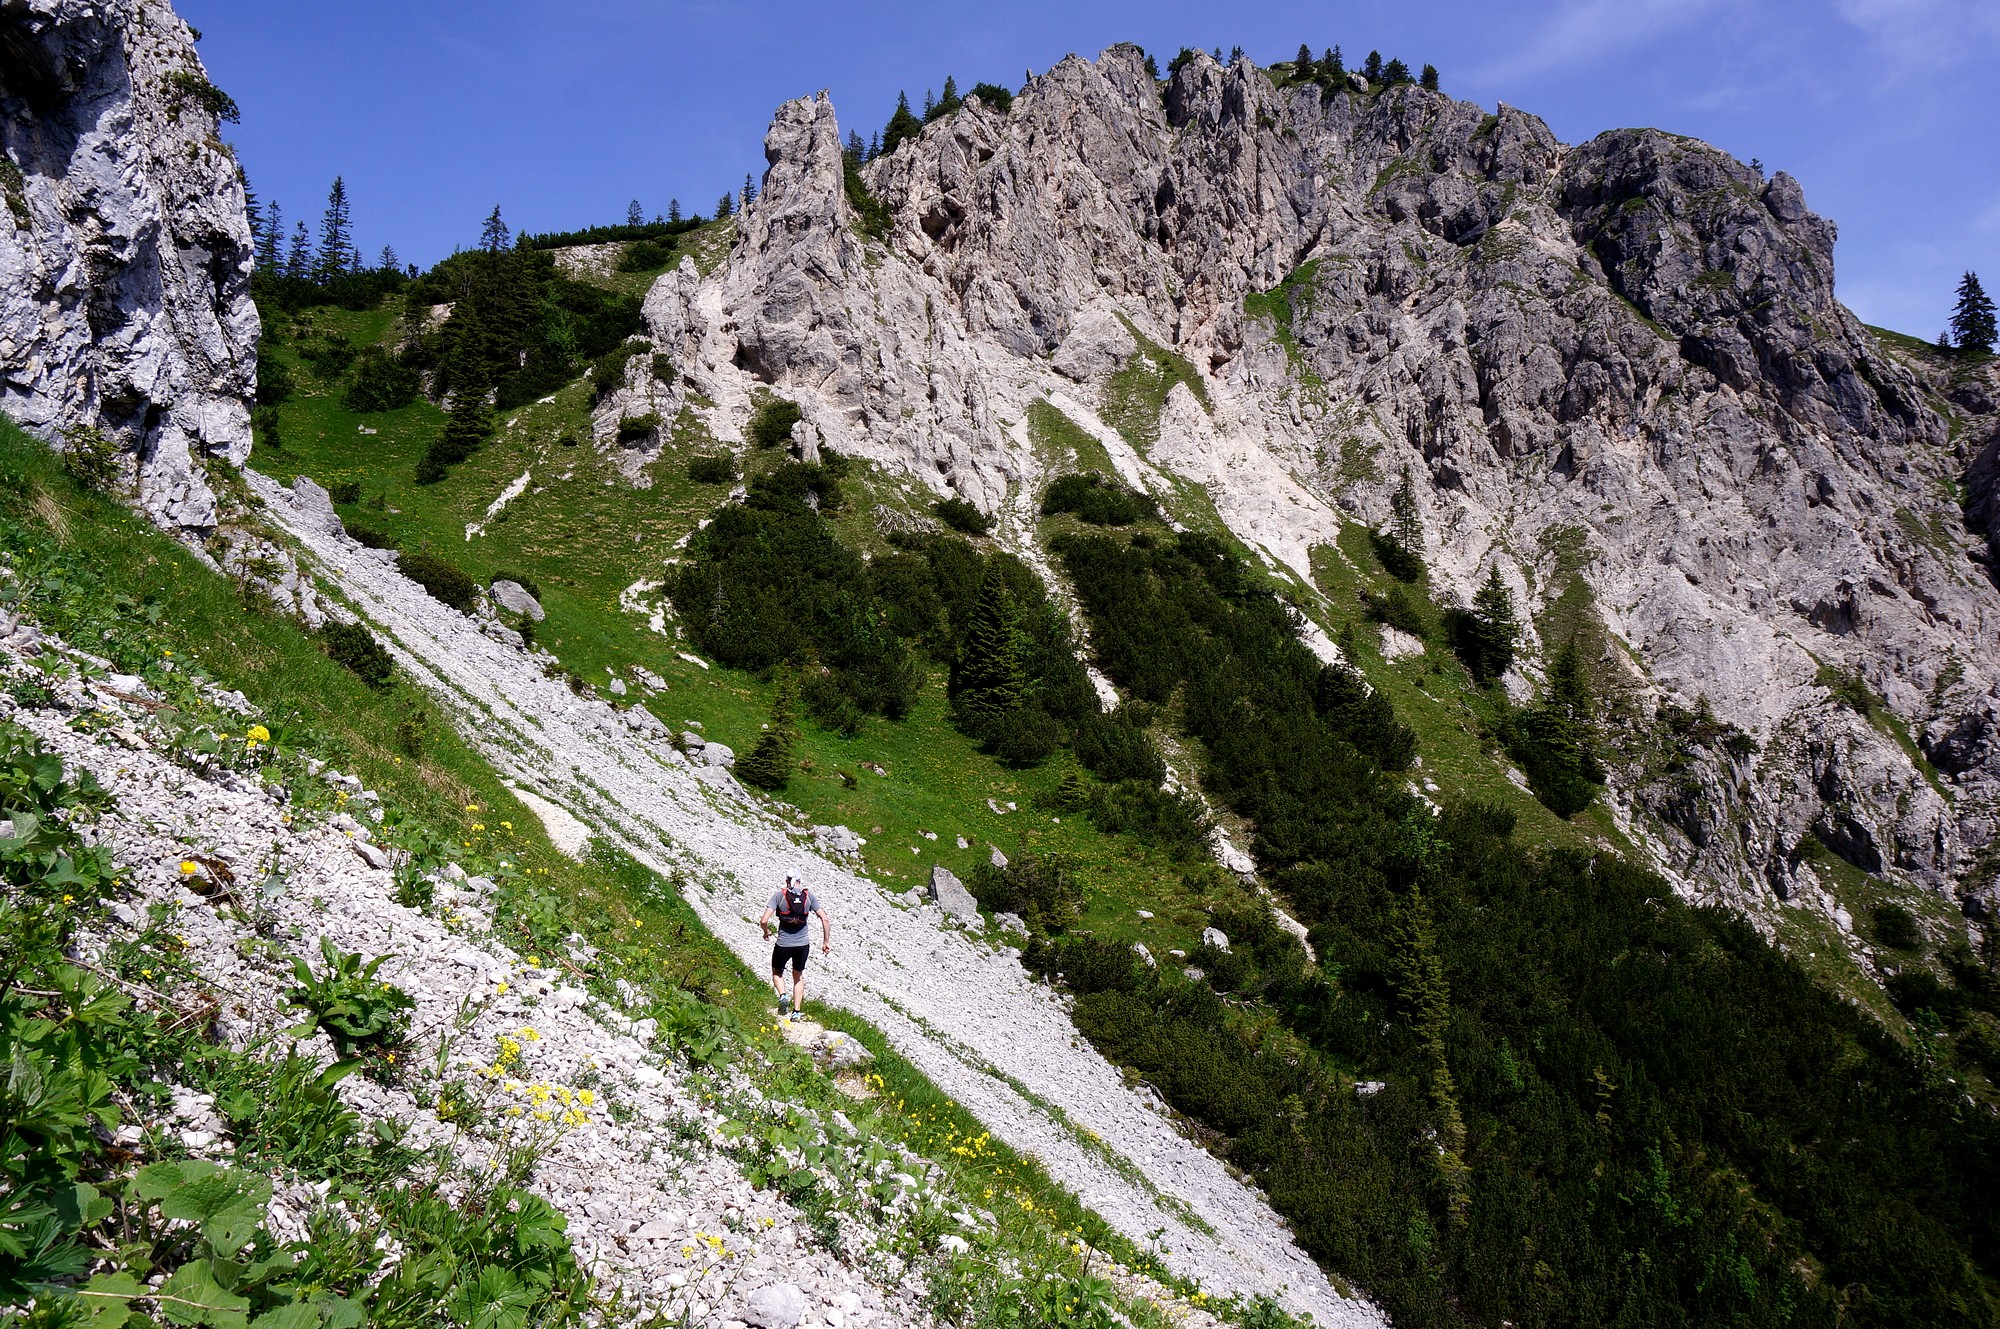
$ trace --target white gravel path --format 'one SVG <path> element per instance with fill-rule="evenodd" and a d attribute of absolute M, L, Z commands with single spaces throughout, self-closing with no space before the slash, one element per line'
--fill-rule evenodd
<path fill-rule="evenodd" d="M 1168 1264 L 1216 1294 L 1273 1295 L 1292 1312 L 1312 1314 L 1319 1325 L 1385 1325 L 1375 1306 L 1340 1296 L 1257 1190 L 1233 1178 L 1217 1160 L 1177 1130 L 1155 1098 L 1134 1089 L 1079 1036 L 1058 998 L 1007 955 L 943 927 L 935 909 L 908 909 L 879 886 L 816 854 L 721 771 L 691 767 L 666 744 L 636 735 L 601 700 L 576 695 L 521 651 L 486 637 L 473 620 L 444 607 L 361 546 L 329 530 L 331 511 L 302 502 L 267 478 L 245 471 L 254 492 L 378 630 L 406 669 L 455 711 L 465 731 L 508 776 L 660 872 L 680 867 L 708 887 L 689 891 L 689 901 L 711 929 L 755 969 L 769 960 L 753 922 L 788 867 L 804 864 L 835 915 L 834 953 L 812 961 L 814 991 L 876 1024 L 900 1051 L 1014 1149 L 1038 1157 L 1051 1174 L 1126 1235 L 1142 1244 L 1158 1231 Z"/>

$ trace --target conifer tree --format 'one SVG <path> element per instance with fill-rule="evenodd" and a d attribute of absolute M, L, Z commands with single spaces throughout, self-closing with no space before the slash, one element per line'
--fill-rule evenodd
<path fill-rule="evenodd" d="M 937 106 L 934 94 L 930 89 L 926 89 L 925 93 L 922 119 L 923 123 L 930 123 L 937 116 Z"/>
<path fill-rule="evenodd" d="M 877 131 L 871 138 L 867 154 L 867 160 L 871 161 L 882 154 L 881 135 Z"/>
<path fill-rule="evenodd" d="M 851 130 L 844 148 L 844 156 L 848 165 L 854 167 L 864 164 L 866 157 L 866 145 L 859 135 L 857 131 Z"/>
<path fill-rule="evenodd" d="M 508 247 L 511 239 L 511 233 L 502 217 L 501 209 L 497 204 L 482 227 L 481 240 L 481 247 L 487 254 L 499 254 Z"/>
<path fill-rule="evenodd" d="M 1338 82 L 1345 79 L 1346 75 L 1343 55 L 1340 47 L 1337 43 L 1322 59 L 1322 74 L 1329 82 Z"/>
<path fill-rule="evenodd" d="M 784 789 L 793 768 L 793 750 L 797 735 L 795 716 L 796 684 L 788 676 L 781 683 L 772 704 L 767 725 L 750 752 L 738 760 L 735 768 L 738 778 L 747 784 L 773 792 Z"/>
<path fill-rule="evenodd" d="M 734 201 L 730 194 L 724 193 L 717 202 L 715 217 L 719 220 L 728 218 L 734 214 Z"/>
<path fill-rule="evenodd" d="M 1391 536 L 1405 553 L 1414 558 L 1421 558 L 1424 549 L 1423 530 L 1419 506 L 1410 469 L 1406 466 L 1402 469 L 1400 484 L 1391 499 Z"/>
<path fill-rule="evenodd" d="M 312 276 L 313 261 L 310 232 L 302 220 L 295 224 L 290 250 L 285 263 L 285 276 L 297 280 L 310 280 Z"/>
<path fill-rule="evenodd" d="M 1951 334 L 1960 355 L 1988 354 L 1993 351 L 1997 337 L 1995 303 L 1985 292 L 1975 272 L 1967 271 L 1957 289 L 1957 301 L 1951 323 Z"/>
<path fill-rule="evenodd" d="M 1302 43 L 1293 62 L 1294 76 L 1300 78 L 1310 77 L 1314 68 L 1314 60 L 1308 44 Z"/>
<path fill-rule="evenodd" d="M 880 150 L 872 155 L 891 154 L 904 141 L 921 133 L 922 124 L 912 112 L 906 93 L 899 93 L 898 104 L 882 133 Z"/>
<path fill-rule="evenodd" d="M 314 275 L 317 280 L 324 282 L 350 269 L 356 261 L 351 236 L 350 206 L 342 177 L 337 176 L 330 189 L 327 206 L 322 219 L 318 252 L 314 265 Z"/>
<path fill-rule="evenodd" d="M 671 198 L 667 215 L 667 220 L 671 223 L 680 223 L 683 219 L 681 207 L 677 198 Z"/>
<path fill-rule="evenodd" d="M 1440 84 L 1439 73 L 1434 65 L 1427 63 L 1423 67 L 1420 77 L 1420 85 L 1427 91 L 1436 92 L 1440 91 Z"/>
<path fill-rule="evenodd" d="M 1465 631 L 1467 664 L 1477 681 L 1483 684 L 1501 676 L 1513 664 L 1518 624 L 1510 592 L 1502 579 L 1497 561 L 1490 567 L 1488 577 L 1475 596 Z"/>
<path fill-rule="evenodd" d="M 1383 76 L 1383 61 L 1379 50 L 1371 50 L 1367 57 L 1362 70 L 1363 77 L 1372 85 L 1381 83 Z"/>
<path fill-rule="evenodd" d="M 755 201 L 758 195 L 756 183 L 751 173 L 746 172 L 741 192 L 741 197 L 745 206 Z"/>
<path fill-rule="evenodd" d="M 988 566 L 961 642 L 952 678 L 952 689 L 957 710 L 967 728 L 976 732 L 1019 707 L 1026 697 L 1025 639 L 1020 624 L 1020 613 L 997 559 Z"/>
<path fill-rule="evenodd" d="M 281 205 L 275 199 L 267 208 L 258 240 L 257 251 L 257 263 L 261 269 L 274 274 L 280 273 L 284 267 L 283 250 L 285 237 Z"/>
<path fill-rule="evenodd" d="M 1390 86 L 1411 82 L 1412 78 L 1408 66 L 1399 58 L 1392 58 L 1382 70 L 1382 80 Z"/>
<path fill-rule="evenodd" d="M 944 83 L 943 92 L 937 103 L 926 115 L 926 122 L 954 113 L 962 107 L 963 101 L 953 76 L 948 75 Z"/>
<path fill-rule="evenodd" d="M 401 265 L 399 258 L 391 245 L 384 245 L 378 259 L 377 266 L 380 270 L 391 272 L 399 270 Z"/>
<path fill-rule="evenodd" d="M 642 226 L 644 217 L 643 210 L 639 201 L 634 199 L 629 202 L 626 218 L 627 226 Z"/>

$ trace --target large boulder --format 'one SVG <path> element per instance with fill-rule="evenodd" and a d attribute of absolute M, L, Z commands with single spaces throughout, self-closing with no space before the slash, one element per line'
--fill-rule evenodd
<path fill-rule="evenodd" d="M 975 930 L 982 930 L 984 923 L 976 899 L 960 880 L 948 869 L 939 865 L 932 868 L 927 889 L 929 899 L 939 905 L 947 915 Z"/>
<path fill-rule="evenodd" d="M 494 603 L 507 612 L 523 616 L 538 623 L 545 619 L 545 611 L 533 594 L 517 582 L 507 579 L 498 579 L 491 584 L 490 593 Z"/>

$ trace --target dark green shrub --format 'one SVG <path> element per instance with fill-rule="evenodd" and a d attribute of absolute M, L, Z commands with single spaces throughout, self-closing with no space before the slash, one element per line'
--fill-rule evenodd
<path fill-rule="evenodd" d="M 371 687 L 385 688 L 392 682 L 395 669 L 393 659 L 368 628 L 359 623 L 341 623 L 329 621 L 320 632 L 322 646 L 329 657 L 352 672 Z"/>
<path fill-rule="evenodd" d="M 1892 902 L 1876 905 L 1872 911 L 1874 937 L 1878 944 L 1901 952 L 1915 952 L 1922 949 L 1925 940 L 1913 914 L 1905 907 Z"/>
<path fill-rule="evenodd" d="M 1158 518 L 1158 510 L 1153 501 L 1094 471 L 1061 475 L 1045 492 L 1040 511 L 1044 517 L 1070 512 L 1089 524 L 1104 526 L 1126 526 L 1138 521 Z"/>
<path fill-rule="evenodd" d="M 993 753 L 1009 766 L 1024 769 L 1038 766 L 1056 751 L 1066 737 L 1063 727 L 1038 705 L 1028 704 L 1004 713 L 987 723 L 983 737 Z"/>
<path fill-rule="evenodd" d="M 1011 90 L 1001 86 L 986 82 L 976 83 L 967 95 L 977 97 L 988 106 L 1004 115 L 1010 112 L 1014 96 Z"/>
<path fill-rule="evenodd" d="M 628 273 L 648 272 L 664 268 L 672 261 L 673 253 L 672 247 L 653 240 L 642 239 L 629 244 L 620 256 L 616 266 L 618 271 Z"/>
<path fill-rule="evenodd" d="M 617 436 L 620 443 L 627 443 L 652 436 L 660 427 L 660 416 L 655 412 L 647 412 L 639 415 L 623 417 L 619 422 Z"/>
<path fill-rule="evenodd" d="M 1018 914 L 1037 932 L 1058 931 L 1079 919 L 1086 895 L 1070 860 L 1056 853 L 1022 854 L 1002 869 L 987 863 L 979 864 L 966 884 L 983 909 L 995 913 L 1007 912 Z"/>
<path fill-rule="evenodd" d="M 187 70 L 175 70 L 165 76 L 164 82 L 171 108 L 177 118 L 191 104 L 224 123 L 240 123 L 240 111 L 236 101 L 200 74 Z"/>
<path fill-rule="evenodd" d="M 328 493 L 332 502 L 337 505 L 356 505 L 361 499 L 361 482 L 357 480 L 339 481 L 329 487 Z"/>
<path fill-rule="evenodd" d="M 793 428 L 802 418 L 798 404 L 789 400 L 773 397 L 760 405 L 750 421 L 747 432 L 751 441 L 759 448 L 771 448 L 783 446 L 790 442 Z"/>
<path fill-rule="evenodd" d="M 962 533 L 979 536 L 988 534 L 993 524 L 992 520 L 969 502 L 955 495 L 937 501 L 933 506 L 933 513 L 949 527 Z"/>
<path fill-rule="evenodd" d="M 259 406 L 276 406 L 290 399 L 296 390 L 295 378 L 288 366 L 274 355 L 260 355 L 256 375 L 255 399 Z"/>
<path fill-rule="evenodd" d="M 343 403 L 348 410 L 360 413 L 374 413 L 399 409 L 413 402 L 419 390 L 418 374 L 378 345 L 364 348 L 356 360 L 352 376 L 344 392 Z"/>
<path fill-rule="evenodd" d="M 378 549 L 395 549 L 397 545 L 395 540 L 386 533 L 364 525 L 344 521 L 343 525 L 349 537 L 366 547 Z"/>
<path fill-rule="evenodd" d="M 600 356 L 592 363 L 590 379 L 594 400 L 601 401 L 625 385 L 628 364 L 634 356 L 640 354 L 643 348 L 636 343 L 625 342 Z"/>
<path fill-rule="evenodd" d="M 1416 746 L 1415 731 L 1397 721 L 1392 704 L 1380 689 L 1370 689 L 1357 672 L 1340 665 L 1322 666 L 1314 687 L 1314 709 L 1329 727 L 1388 772 L 1407 770 L 1415 757 Z"/>
<path fill-rule="evenodd" d="M 863 712 L 839 676 L 829 669 L 822 668 L 809 672 L 801 688 L 801 701 L 808 716 L 823 728 L 851 737 L 858 733 L 863 724 Z"/>
<path fill-rule="evenodd" d="M 1074 739 L 1074 750 L 1078 761 L 1099 778 L 1111 782 L 1137 780 L 1157 787 L 1166 775 L 1165 765 L 1144 726 L 1133 721 L 1127 707 L 1115 713 L 1088 715 L 1078 724 Z"/>
<path fill-rule="evenodd" d="M 284 452 L 280 414 L 275 406 L 259 405 L 252 410 L 252 419 L 254 438 L 258 444 L 274 452 Z"/>
<path fill-rule="evenodd" d="M 1364 593 L 1368 616 L 1378 622 L 1393 626 L 1426 642 L 1432 634 L 1432 624 L 1427 600 L 1421 592 L 1408 585 L 1398 583 L 1382 594 Z"/>
<path fill-rule="evenodd" d="M 734 457 L 725 455 L 698 455 L 690 459 L 687 470 L 689 479 L 698 483 L 716 484 L 731 483 L 738 477 Z"/>
<path fill-rule="evenodd" d="M 654 378 L 663 384 L 671 385 L 677 380 L 679 372 L 671 357 L 662 353 L 656 353 L 651 358 L 651 365 Z"/>
<path fill-rule="evenodd" d="M 476 605 L 479 587 L 473 579 L 455 566 L 424 550 L 400 554 L 397 565 L 402 574 L 423 587 L 433 598 L 463 613 L 470 613 Z"/>
<path fill-rule="evenodd" d="M 1557 707 L 1543 703 L 1520 713 L 1512 720 L 1507 733 L 1507 749 L 1519 763 L 1533 793 L 1555 814 L 1568 819 L 1588 808 L 1607 777 L 1593 752 L 1586 727 Z"/>
<path fill-rule="evenodd" d="M 1093 790 L 1086 806 L 1093 823 L 1106 833 L 1130 835 L 1168 850 L 1179 862 L 1201 856 L 1212 823 L 1199 799 L 1185 791 L 1169 792 L 1146 780 L 1128 779 Z"/>

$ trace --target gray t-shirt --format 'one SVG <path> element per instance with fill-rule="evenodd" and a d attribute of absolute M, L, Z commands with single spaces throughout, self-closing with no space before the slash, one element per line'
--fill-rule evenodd
<path fill-rule="evenodd" d="M 788 925 L 782 917 L 785 907 L 785 892 L 781 890 L 773 894 L 768 907 L 777 917 L 778 927 L 777 944 L 788 946 L 810 945 L 807 929 L 811 915 L 821 909 L 821 903 L 808 887 L 804 893 L 806 917 L 795 928 Z"/>

